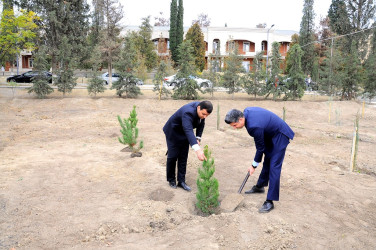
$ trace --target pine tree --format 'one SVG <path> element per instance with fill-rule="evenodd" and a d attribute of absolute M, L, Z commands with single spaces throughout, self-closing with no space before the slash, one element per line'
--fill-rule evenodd
<path fill-rule="evenodd" d="M 143 141 L 141 140 L 138 147 L 136 147 L 138 141 L 138 137 L 139 131 L 137 127 L 138 120 L 137 117 L 136 106 L 134 105 L 129 117 L 127 119 L 123 119 L 118 115 L 117 117 L 121 127 L 122 138 L 118 137 L 118 141 L 121 143 L 129 146 L 133 153 L 139 152 L 143 147 Z"/>
<path fill-rule="evenodd" d="M 211 155 L 211 151 L 209 150 L 207 144 L 204 149 L 204 154 L 207 160 L 203 161 L 202 168 L 198 169 L 199 176 L 197 180 L 197 185 L 198 191 L 196 195 L 197 201 L 196 205 L 199 210 L 206 214 L 211 214 L 215 212 L 215 210 L 219 205 L 218 196 L 219 198 L 219 187 L 218 180 L 212 176 L 215 172 L 214 159 Z"/>
<path fill-rule="evenodd" d="M 200 27 L 198 23 L 196 23 L 191 26 L 186 35 L 186 40 L 190 40 L 192 45 L 194 49 L 193 53 L 195 57 L 195 64 L 197 68 L 201 73 L 205 67 L 205 45 L 204 36 Z"/>
<path fill-rule="evenodd" d="M 91 59 L 93 68 L 93 72 L 92 77 L 89 82 L 89 84 L 87 88 L 89 95 L 94 94 L 95 98 L 97 93 L 102 93 L 104 92 L 106 88 L 104 86 L 103 81 L 100 76 L 100 73 L 97 71 L 100 67 L 101 61 L 100 59 L 101 53 L 99 49 L 99 45 L 95 46 L 92 52 Z"/>
<path fill-rule="evenodd" d="M 199 96 L 197 90 L 200 88 L 196 82 L 190 76 L 195 75 L 196 69 L 194 62 L 193 49 L 190 40 L 186 40 L 180 45 L 179 50 L 179 71 L 176 75 L 175 79 L 177 83 L 174 87 L 174 92 L 172 96 L 175 99 L 180 99 L 191 100 L 198 99 Z"/>
<path fill-rule="evenodd" d="M 33 78 L 33 85 L 29 88 L 28 89 L 28 93 L 32 93 L 34 92 L 37 96 L 39 98 L 44 98 L 55 90 L 49 85 L 49 80 L 44 72 L 48 71 L 48 64 L 49 66 L 46 56 L 47 52 L 46 54 L 47 49 L 45 46 L 41 46 L 38 51 L 34 56 L 34 62 L 33 69 L 37 71 L 38 71 L 38 75 Z"/>
<path fill-rule="evenodd" d="M 137 40 L 137 34 L 133 33 L 129 33 L 124 39 L 123 49 L 121 51 L 120 55 L 120 59 L 116 62 L 115 67 L 119 73 L 119 77 L 118 81 L 114 82 L 111 87 L 111 89 L 116 89 L 116 93 L 120 98 L 124 92 L 127 96 L 125 97 L 134 98 L 141 94 L 140 88 L 137 86 L 137 82 L 140 80 L 135 77 L 135 72 L 139 64 L 138 61 L 139 56 L 135 44 Z"/>
<path fill-rule="evenodd" d="M 364 97 L 369 99 L 370 100 L 376 97 L 376 56 L 374 53 L 370 55 L 365 65 L 366 73 L 366 78 L 365 80 L 363 93 Z"/>
<path fill-rule="evenodd" d="M 313 10 L 314 0 L 304 0 L 303 16 L 301 21 L 299 39 L 299 43 L 304 53 L 302 59 L 302 68 L 303 72 L 307 75 L 312 73 L 313 69 L 313 65 L 315 58 L 315 54 L 313 41 L 315 40 L 314 35 L 314 19 L 315 15 Z"/>
<path fill-rule="evenodd" d="M 140 27 L 139 26 L 140 29 L 138 33 L 138 38 L 139 40 L 137 44 L 136 43 L 137 48 L 140 53 L 141 57 L 144 58 L 147 69 L 149 71 L 154 68 L 155 68 L 156 65 L 158 60 L 158 56 L 156 52 L 155 53 L 155 48 L 151 38 L 152 36 L 152 31 L 153 29 L 150 23 L 150 16 L 147 17 L 143 18 L 142 19 L 142 23 Z"/>
<path fill-rule="evenodd" d="M 225 65 L 226 65 L 224 70 L 223 79 L 222 77 L 224 87 L 228 88 L 228 94 L 232 94 L 232 98 L 234 98 L 234 93 L 239 91 L 240 89 L 240 78 L 239 73 L 243 73 L 244 72 L 244 68 L 242 65 L 242 61 L 243 61 L 240 55 L 239 56 L 238 46 L 233 40 L 229 40 L 228 43 L 229 56 L 225 58 Z"/>
<path fill-rule="evenodd" d="M 178 12 L 177 5 L 177 0 L 173 0 L 171 1 L 170 10 L 170 28 L 169 32 L 170 50 L 173 62 L 176 64 L 178 60 L 177 41 L 177 16 Z"/>
<path fill-rule="evenodd" d="M 263 86 L 265 85 L 263 82 L 265 78 L 265 72 L 263 69 L 263 64 L 262 60 L 263 56 L 263 51 L 261 51 L 257 53 L 255 58 L 254 58 L 252 66 L 252 70 L 246 75 L 246 79 L 243 80 L 244 86 L 245 91 L 250 95 L 254 95 L 255 98 L 262 93 Z"/>
<path fill-rule="evenodd" d="M 156 92 L 159 97 L 159 99 L 160 101 L 162 96 L 168 97 L 171 93 L 163 84 L 164 77 L 167 75 L 167 64 L 165 61 L 161 60 L 161 61 L 159 64 L 157 71 L 153 80 L 154 84 L 154 86 L 153 91 Z"/>
<path fill-rule="evenodd" d="M 288 64 L 290 65 L 288 76 L 286 83 L 286 87 L 288 90 L 284 97 L 285 100 L 290 99 L 294 100 L 299 99 L 304 96 L 304 77 L 303 72 L 301 66 L 301 60 L 303 52 L 299 44 L 295 44 L 290 50 L 290 55 Z"/>

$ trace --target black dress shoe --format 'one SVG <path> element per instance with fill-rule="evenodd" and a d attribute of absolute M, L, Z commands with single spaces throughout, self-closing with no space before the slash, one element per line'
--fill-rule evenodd
<path fill-rule="evenodd" d="M 177 188 L 176 183 L 175 181 L 170 181 L 169 183 L 170 187 L 174 188 L 175 190 Z"/>
<path fill-rule="evenodd" d="M 255 185 L 249 190 L 244 192 L 246 193 L 244 194 L 259 193 L 264 193 L 265 191 L 264 187 L 262 187 L 260 188 Z"/>
<path fill-rule="evenodd" d="M 184 182 L 179 182 L 178 185 L 178 187 L 180 187 L 189 192 L 190 190 L 191 192 L 191 188 Z"/>
<path fill-rule="evenodd" d="M 274 207 L 274 205 L 272 201 L 265 201 L 261 208 L 259 210 L 260 213 L 267 213 L 271 211 Z"/>

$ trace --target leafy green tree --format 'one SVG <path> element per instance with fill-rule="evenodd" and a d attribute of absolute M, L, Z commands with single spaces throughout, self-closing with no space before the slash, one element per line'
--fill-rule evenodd
<path fill-rule="evenodd" d="M 215 172 L 214 159 L 211 155 L 211 151 L 209 149 L 207 144 L 204 149 L 204 154 L 207 160 L 203 161 L 202 168 L 198 169 L 199 176 L 197 179 L 197 185 L 198 191 L 196 194 L 197 201 L 196 205 L 199 210 L 206 214 L 211 214 L 215 212 L 215 210 L 219 205 L 218 196 L 219 198 L 219 187 L 218 180 L 215 178 L 213 176 Z"/>
<path fill-rule="evenodd" d="M 138 140 L 139 129 L 137 127 L 138 120 L 137 117 L 136 106 L 134 105 L 129 117 L 127 119 L 123 119 L 118 115 L 117 117 L 121 127 L 122 138 L 118 137 L 118 141 L 123 144 L 128 145 L 132 152 L 135 153 L 140 151 L 143 147 L 143 141 L 141 140 L 138 147 L 136 147 Z"/>
<path fill-rule="evenodd" d="M 45 74 L 43 73 L 49 70 L 49 64 L 46 55 L 47 48 L 45 46 L 41 46 L 38 51 L 34 56 L 34 62 L 33 69 L 37 71 L 39 71 L 38 75 L 33 78 L 33 85 L 29 88 L 28 89 L 28 93 L 32 93 L 34 92 L 37 96 L 39 98 L 44 98 L 55 90 L 49 85 L 49 80 Z"/>
<path fill-rule="evenodd" d="M 333 31 L 339 35 L 342 35 L 350 32 L 350 22 L 347 11 L 346 2 L 345 0 L 332 0 L 332 2 L 330 6 L 328 11 L 328 15 L 330 22 L 330 26 Z"/>
<path fill-rule="evenodd" d="M 232 98 L 234 98 L 234 93 L 239 91 L 240 89 L 240 73 L 242 73 L 245 71 L 243 66 L 242 65 L 242 57 L 239 55 L 238 46 L 233 40 L 229 40 L 228 43 L 229 56 L 225 58 L 225 65 L 224 72 L 222 80 L 223 82 L 223 86 L 228 89 L 228 94 L 232 94 Z"/>
<path fill-rule="evenodd" d="M 178 60 L 177 40 L 177 17 L 178 11 L 177 4 L 177 0 L 173 0 L 171 1 L 170 10 L 170 28 L 169 32 L 170 48 L 172 60 L 173 60 L 175 64 Z"/>
<path fill-rule="evenodd" d="M 304 94 L 304 88 L 305 90 L 304 81 L 304 75 L 301 66 L 301 60 L 303 53 L 303 52 L 299 44 L 295 44 L 290 50 L 291 50 L 289 60 L 290 69 L 289 67 L 288 77 L 286 81 L 286 87 L 288 90 L 285 94 L 284 98 L 285 100 L 290 99 L 294 100 L 302 98 Z"/>
<path fill-rule="evenodd" d="M 263 55 L 263 51 L 261 51 L 257 53 L 255 58 L 254 58 L 251 71 L 245 75 L 245 79 L 243 81 L 245 91 L 250 95 L 254 95 L 255 98 L 262 93 L 263 86 L 265 85 L 264 80 L 265 82 L 265 72 L 263 69 L 263 61 L 262 63 Z"/>
<path fill-rule="evenodd" d="M 302 68 L 304 73 L 308 75 L 308 74 L 312 74 L 315 55 L 314 46 L 313 41 L 315 40 L 314 33 L 314 20 L 315 16 L 313 8 L 314 0 L 304 0 L 303 15 L 300 27 L 299 39 L 299 43 L 303 51 L 302 64 Z"/>
<path fill-rule="evenodd" d="M 202 72 L 205 67 L 205 45 L 204 36 L 200 27 L 198 23 L 196 23 L 191 26 L 186 35 L 186 40 L 190 40 L 194 50 L 193 52 L 195 57 L 195 64 L 199 71 Z"/>
<path fill-rule="evenodd" d="M 22 10 L 19 15 L 15 15 L 13 9 L 4 8 L 1 15 L 0 26 L 0 62 L 9 61 L 14 61 L 15 56 L 19 54 L 21 50 L 26 49 L 35 49 L 35 44 L 33 40 L 36 36 L 36 31 L 38 27 L 36 23 L 40 18 L 34 13 L 35 12 Z M 9 3 L 6 5 L 4 2 L 4 7 L 5 7 L 11 4 Z"/>
<path fill-rule="evenodd" d="M 138 39 L 137 48 L 140 52 L 141 57 L 144 58 L 147 69 L 149 71 L 154 68 L 155 68 L 158 60 L 158 56 L 156 52 L 155 51 L 154 45 L 151 39 L 152 35 L 152 31 L 153 29 L 150 23 L 150 16 L 143 18 L 142 19 L 142 23 L 140 27 L 140 29 L 138 33 Z"/>
<path fill-rule="evenodd" d="M 195 59 L 193 53 L 193 48 L 191 44 L 190 40 L 185 40 L 179 47 L 179 62 L 178 60 L 179 67 L 179 71 L 176 75 L 176 84 L 174 87 L 174 92 L 172 96 L 175 99 L 182 99 L 189 100 L 198 99 L 199 96 L 197 90 L 200 88 L 196 82 L 190 76 L 195 75 L 196 69 L 194 62 Z"/>
<path fill-rule="evenodd" d="M 158 93 L 159 99 L 160 101 L 162 96 L 168 97 L 172 93 L 163 85 L 164 77 L 167 75 L 168 67 L 167 63 L 163 60 L 161 60 L 157 69 L 157 71 L 153 80 L 154 84 L 154 86 L 153 91 Z"/>

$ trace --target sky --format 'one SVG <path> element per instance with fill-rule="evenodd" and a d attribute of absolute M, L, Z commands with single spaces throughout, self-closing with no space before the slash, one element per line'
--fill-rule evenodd
<path fill-rule="evenodd" d="M 290 30 L 299 31 L 302 15 L 303 6 L 304 0 L 234 0 L 230 1 L 226 0 L 183 0 L 184 10 L 184 26 L 187 27 L 191 26 L 192 20 L 197 19 L 198 15 L 202 13 L 207 14 L 211 21 L 210 27 L 224 27 L 226 23 L 228 27 L 254 28 L 258 23 L 266 23 L 268 28 L 274 23 L 274 29 L 281 30 Z M 171 0 L 118 0 L 123 5 L 124 17 L 123 24 L 129 26 L 140 26 L 141 22 L 141 18 L 151 16 L 151 24 L 154 25 L 154 18 L 159 16 L 162 11 L 165 18 L 169 18 L 170 6 Z M 314 11 L 316 15 L 315 25 L 318 26 L 320 17 L 326 16 L 332 0 L 314 0 Z"/>

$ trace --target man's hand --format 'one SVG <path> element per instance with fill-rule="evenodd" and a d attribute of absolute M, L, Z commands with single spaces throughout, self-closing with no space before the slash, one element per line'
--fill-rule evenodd
<path fill-rule="evenodd" d="M 250 176 L 255 172 L 255 168 L 251 165 L 248 169 L 248 171 L 250 175 Z"/>
<path fill-rule="evenodd" d="M 200 161 L 203 161 L 208 159 L 206 158 L 202 149 L 195 151 L 197 156 Z"/>

